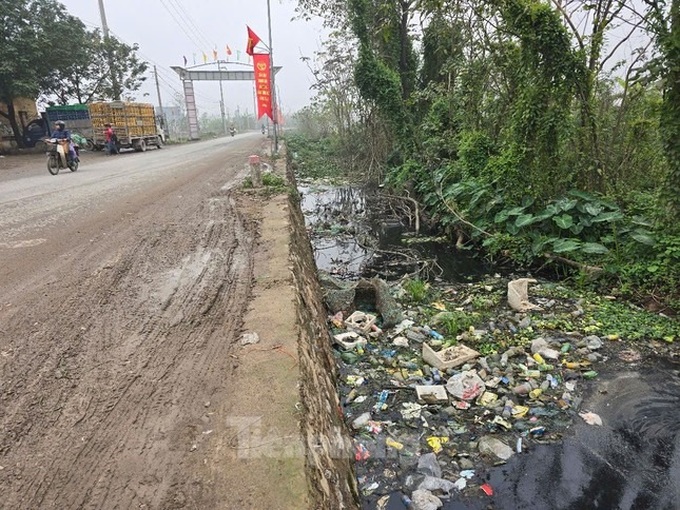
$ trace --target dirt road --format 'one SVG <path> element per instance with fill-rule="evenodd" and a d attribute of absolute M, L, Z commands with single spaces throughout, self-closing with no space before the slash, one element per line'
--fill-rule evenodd
<path fill-rule="evenodd" d="M 248 155 L 260 148 L 260 136 L 241 135 L 230 138 L 108 158 L 85 154 L 79 172 L 49 176 L 43 164 L 0 175 L 0 503 L 1 509 L 228 508 L 215 484 L 208 458 L 202 452 L 215 429 L 214 404 L 227 398 L 234 360 L 231 354 L 251 292 L 256 223 L 229 190 L 244 167 Z"/>

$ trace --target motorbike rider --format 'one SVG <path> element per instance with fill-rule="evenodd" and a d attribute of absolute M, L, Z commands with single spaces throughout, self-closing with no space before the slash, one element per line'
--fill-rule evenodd
<path fill-rule="evenodd" d="M 75 148 L 71 136 L 70 131 L 67 130 L 64 122 L 58 119 L 55 123 L 55 129 L 52 134 L 52 138 L 59 140 L 66 140 L 70 143 L 68 145 L 69 149 L 68 151 L 70 160 L 75 162 L 77 158 Z"/>

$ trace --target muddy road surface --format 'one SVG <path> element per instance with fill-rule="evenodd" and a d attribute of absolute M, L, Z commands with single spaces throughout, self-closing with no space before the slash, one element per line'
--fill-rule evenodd
<path fill-rule="evenodd" d="M 111 157 L 84 153 L 79 172 L 49 176 L 41 157 L 36 164 L 0 176 L 0 509 L 114 509 L 228 508 L 228 488 L 219 485 L 220 453 L 209 447 L 214 432 L 224 428 L 212 410 L 229 395 L 233 360 L 230 353 L 240 330 L 250 293 L 256 224 L 231 190 L 246 167 L 247 156 L 261 148 L 261 136 L 240 136 Z"/>

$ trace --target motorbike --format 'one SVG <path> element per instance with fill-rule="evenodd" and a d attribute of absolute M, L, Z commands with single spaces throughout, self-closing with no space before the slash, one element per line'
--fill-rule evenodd
<path fill-rule="evenodd" d="M 71 159 L 69 152 L 69 141 L 65 139 L 57 139 L 53 138 L 44 141 L 51 147 L 47 155 L 47 168 L 51 175 L 57 175 L 61 169 L 69 168 L 73 172 L 78 171 L 79 163 L 79 147 L 74 144 L 74 148 L 76 156 L 75 159 Z"/>
<path fill-rule="evenodd" d="M 235 128 L 231 128 L 230 130 L 230 134 L 233 138 L 235 136 L 236 132 Z"/>

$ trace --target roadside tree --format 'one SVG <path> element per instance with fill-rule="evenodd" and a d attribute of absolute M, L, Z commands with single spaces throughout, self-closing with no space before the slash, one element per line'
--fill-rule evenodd
<path fill-rule="evenodd" d="M 17 120 L 14 102 L 18 97 L 37 97 L 40 92 L 52 86 L 55 81 L 59 79 L 59 70 L 71 66 L 74 57 L 68 39 L 74 33 L 85 32 L 85 27 L 79 19 L 68 14 L 63 5 L 54 0 L 0 0 L 0 101 L 6 104 L 7 112 L 0 111 L 0 115 L 8 119 L 18 144 L 22 147 L 22 132 Z"/>

